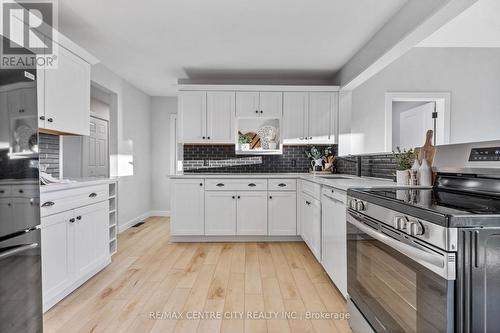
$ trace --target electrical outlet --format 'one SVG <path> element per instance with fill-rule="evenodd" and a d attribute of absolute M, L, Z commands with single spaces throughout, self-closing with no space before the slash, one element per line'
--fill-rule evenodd
<path fill-rule="evenodd" d="M 297 160 L 296 159 L 292 159 L 291 161 L 291 165 L 292 167 L 296 167 L 297 163 Z"/>

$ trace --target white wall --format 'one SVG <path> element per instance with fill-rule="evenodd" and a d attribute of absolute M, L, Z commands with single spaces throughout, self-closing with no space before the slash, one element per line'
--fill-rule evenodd
<path fill-rule="evenodd" d="M 177 113 L 177 97 L 152 97 L 151 124 L 152 163 L 151 169 L 152 179 L 151 189 L 152 207 L 153 212 L 160 215 L 167 214 L 170 210 L 170 181 L 168 178 L 170 171 L 171 138 L 170 125 L 170 116 Z"/>
<path fill-rule="evenodd" d="M 134 87 L 101 64 L 96 64 L 91 71 L 91 80 L 112 93 L 116 94 L 111 106 L 111 124 L 113 128 L 110 132 L 110 154 L 118 154 L 127 152 L 124 140 L 133 140 L 134 175 L 120 178 L 118 189 L 119 229 L 122 230 L 134 224 L 150 214 L 151 206 L 151 97 Z M 118 165 L 111 165 L 111 174 L 116 173 Z"/>
<path fill-rule="evenodd" d="M 383 152 L 385 148 L 385 92 L 451 92 L 451 143 L 475 142 L 500 139 L 500 131 L 498 127 L 500 120 L 500 49 L 488 48 L 414 48 L 406 54 L 352 92 L 350 154 Z"/>

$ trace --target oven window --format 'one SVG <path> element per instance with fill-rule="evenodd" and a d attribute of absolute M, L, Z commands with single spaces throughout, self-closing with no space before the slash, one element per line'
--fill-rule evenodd
<path fill-rule="evenodd" d="M 347 239 L 348 263 L 348 293 L 352 300 L 377 332 L 398 332 L 427 333 L 452 331 L 453 327 L 447 324 L 453 325 L 453 294 L 454 282 L 443 278 L 388 246 L 364 233 L 353 225 L 348 222 Z"/>

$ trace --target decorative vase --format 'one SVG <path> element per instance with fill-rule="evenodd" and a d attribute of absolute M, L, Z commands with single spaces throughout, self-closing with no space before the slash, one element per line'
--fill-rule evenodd
<path fill-rule="evenodd" d="M 397 185 L 407 185 L 409 184 L 410 170 L 397 170 L 396 173 L 396 177 Z"/>
<path fill-rule="evenodd" d="M 313 172 L 314 171 L 321 171 L 323 167 L 323 161 L 320 157 L 319 159 L 315 159 L 311 160 L 311 164 Z"/>
<path fill-rule="evenodd" d="M 268 145 L 269 149 L 273 150 L 277 149 L 277 143 L 273 141 L 269 141 Z"/>
<path fill-rule="evenodd" d="M 243 152 L 244 151 L 250 150 L 250 144 L 248 143 L 244 143 L 246 144 L 240 144 L 240 148 Z"/>

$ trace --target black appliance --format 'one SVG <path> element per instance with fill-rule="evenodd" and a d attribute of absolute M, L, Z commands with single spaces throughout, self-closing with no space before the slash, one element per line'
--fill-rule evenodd
<path fill-rule="evenodd" d="M 40 221 L 38 165 L 38 132 L 36 71 L 23 69 L 0 69 L 0 333 L 21 333 L 42 332 L 42 301 L 40 235 L 39 225 Z"/>
<path fill-rule="evenodd" d="M 354 332 L 416 332 L 421 333 L 444 332 L 494 332 L 499 330 L 498 317 L 500 310 L 500 177 L 493 175 L 459 174 L 438 174 L 436 184 L 433 189 L 402 188 L 368 189 L 353 189 L 348 191 L 347 235 L 348 287 L 348 307 L 351 314 L 350 324 Z"/>

